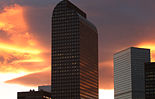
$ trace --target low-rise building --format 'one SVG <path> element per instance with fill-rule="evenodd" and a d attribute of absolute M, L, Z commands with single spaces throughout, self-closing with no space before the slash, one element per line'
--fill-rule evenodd
<path fill-rule="evenodd" d="M 43 90 L 39 91 L 30 90 L 29 92 L 18 92 L 17 95 L 17 99 L 51 99 L 51 93 L 44 91 Z"/>

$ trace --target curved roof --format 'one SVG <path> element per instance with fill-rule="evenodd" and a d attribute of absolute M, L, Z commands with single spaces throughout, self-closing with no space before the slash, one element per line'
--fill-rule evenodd
<path fill-rule="evenodd" d="M 67 0 L 65 0 L 61 1 L 61 2 L 57 4 L 55 8 L 59 7 L 58 6 L 62 4 L 66 4 L 66 6 L 74 10 L 79 14 L 85 18 L 87 17 L 86 13 L 84 12 L 80 9 L 74 5 L 74 4 Z"/>

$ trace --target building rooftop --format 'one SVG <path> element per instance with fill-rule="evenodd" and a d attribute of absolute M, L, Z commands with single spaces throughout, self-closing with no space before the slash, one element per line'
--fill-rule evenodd
<path fill-rule="evenodd" d="M 127 48 L 118 52 L 117 52 L 113 55 L 116 55 L 124 51 L 131 49 L 138 49 L 145 50 L 149 50 L 151 49 L 142 48 L 134 47 L 131 47 Z"/>
<path fill-rule="evenodd" d="M 68 0 L 64 0 L 62 1 L 58 4 L 57 5 L 57 6 L 65 2 L 66 2 L 67 6 L 71 8 L 72 9 L 73 9 L 79 14 L 85 18 L 87 18 L 87 16 L 85 12 L 84 12 L 72 3 Z"/>
<path fill-rule="evenodd" d="M 23 92 L 18 92 L 17 95 L 18 93 L 18 98 L 20 99 L 20 97 L 31 97 L 29 96 L 33 97 L 38 96 L 36 97 L 40 96 L 44 96 L 51 97 L 51 93 L 41 90 L 39 91 L 29 90 L 31 91 Z"/>

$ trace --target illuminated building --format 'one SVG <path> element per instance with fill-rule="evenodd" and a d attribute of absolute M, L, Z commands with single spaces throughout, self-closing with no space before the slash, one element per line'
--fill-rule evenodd
<path fill-rule="evenodd" d="M 155 62 L 151 63 L 146 63 L 145 66 L 145 99 L 155 99 Z"/>
<path fill-rule="evenodd" d="M 67 0 L 62 0 L 54 9 L 52 19 L 52 96 L 56 99 L 98 99 L 98 35 L 96 27 L 90 22 L 87 20 L 86 15 L 84 12 Z"/>
<path fill-rule="evenodd" d="M 126 49 L 115 54 L 114 57 L 114 95 L 115 99 L 145 99 L 145 95 L 144 81 L 144 63 L 149 62 L 150 62 L 150 50 L 148 49 L 136 48 L 132 47 L 127 49 Z"/>

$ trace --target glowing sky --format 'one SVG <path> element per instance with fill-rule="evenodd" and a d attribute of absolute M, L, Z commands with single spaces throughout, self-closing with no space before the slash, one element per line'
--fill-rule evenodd
<path fill-rule="evenodd" d="M 51 37 L 50 33 L 51 29 L 51 17 L 53 8 L 60 0 L 0 0 L 0 79 L 0 89 L 1 97 L 5 97 L 5 99 L 16 99 L 17 92 L 22 91 L 27 91 L 30 89 L 37 89 L 37 85 L 45 85 L 50 84 L 50 59 Z M 152 61 L 155 61 L 155 28 L 155 12 L 154 14 L 155 6 L 154 8 L 155 1 L 152 1 L 130 0 L 123 1 L 119 0 L 100 0 L 89 2 L 89 0 L 81 0 L 83 1 L 75 0 L 71 0 L 75 4 L 85 11 L 88 15 L 88 19 L 90 20 L 97 26 L 99 34 L 99 66 L 100 76 L 99 74 L 100 82 L 100 99 L 113 99 L 113 54 L 118 51 L 132 46 L 144 48 L 150 48 L 151 50 Z M 7 95 L 9 91 L 10 95 Z"/>

